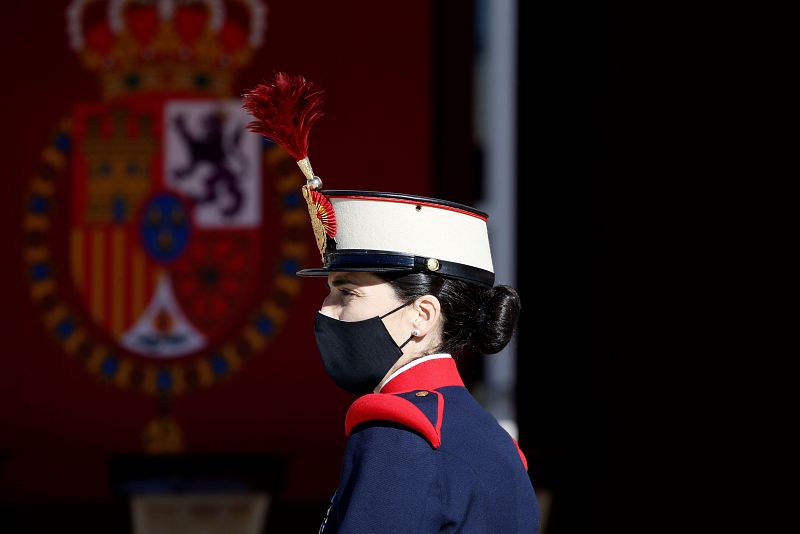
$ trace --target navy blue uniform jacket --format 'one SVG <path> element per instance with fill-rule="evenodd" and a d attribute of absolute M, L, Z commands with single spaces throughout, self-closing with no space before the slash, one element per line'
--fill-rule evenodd
<path fill-rule="evenodd" d="M 467 533 L 535 533 L 538 529 L 538 508 L 524 457 L 514 441 L 489 413 L 482 409 L 464 386 L 453 358 L 431 358 L 409 368 L 386 383 L 380 393 L 361 396 L 349 409 L 345 424 L 348 437 L 339 485 L 320 530 L 324 533 L 371 534 L 452 532 Z"/>

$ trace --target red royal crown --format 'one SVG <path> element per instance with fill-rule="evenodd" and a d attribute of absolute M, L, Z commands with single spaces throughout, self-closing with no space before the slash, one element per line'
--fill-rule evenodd
<path fill-rule="evenodd" d="M 71 47 L 76 50 L 87 68 L 100 74 L 104 97 L 109 98 L 131 93 L 159 91 L 180 92 L 201 92 L 220 96 L 229 94 L 234 73 L 249 62 L 262 41 L 265 29 L 266 8 L 260 0 L 73 0 L 67 11 L 68 30 Z"/>

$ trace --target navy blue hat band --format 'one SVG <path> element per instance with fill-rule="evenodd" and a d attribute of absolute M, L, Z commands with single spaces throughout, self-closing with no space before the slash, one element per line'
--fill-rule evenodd
<path fill-rule="evenodd" d="M 325 276 L 332 272 L 423 272 L 460 280 L 489 288 L 493 287 L 495 276 L 492 272 L 471 266 L 425 257 L 387 251 L 363 250 L 339 250 L 325 254 L 325 267 L 306 269 L 297 272 L 297 276 Z"/>

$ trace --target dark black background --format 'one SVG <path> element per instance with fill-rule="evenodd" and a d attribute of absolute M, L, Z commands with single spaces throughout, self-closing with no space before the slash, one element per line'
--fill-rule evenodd
<path fill-rule="evenodd" d="M 748 250 L 747 231 L 741 223 L 755 218 L 756 183 L 764 171 L 757 138 L 771 129 L 752 129 L 749 114 L 768 100 L 751 88 L 766 81 L 748 74 L 749 61 L 767 61 L 755 44 L 762 39 L 755 11 L 727 7 L 639 2 L 519 3 L 519 289 L 528 301 L 519 329 L 518 408 L 522 442 L 534 446 L 530 468 L 535 485 L 555 492 L 548 534 L 572 532 L 713 532 L 743 525 L 753 487 L 743 480 L 754 455 L 741 447 L 745 440 L 758 435 L 737 405 L 758 396 L 752 377 L 736 383 L 733 370 L 745 363 L 748 334 L 758 321 L 733 316 L 748 314 L 747 286 L 756 279 L 725 251 L 729 247 Z"/>
<path fill-rule="evenodd" d="M 625 424 L 619 417 L 623 405 L 622 340 L 618 278 L 624 249 L 618 226 L 623 203 L 621 173 L 623 124 L 622 65 L 619 46 L 620 14 L 605 4 L 519 3 L 519 134 L 518 138 L 519 290 L 528 298 L 519 331 L 518 404 L 521 441 L 534 448 L 529 467 L 535 486 L 552 491 L 553 499 L 546 533 L 611 532 L 614 482 L 619 479 L 632 444 L 624 435 Z"/>

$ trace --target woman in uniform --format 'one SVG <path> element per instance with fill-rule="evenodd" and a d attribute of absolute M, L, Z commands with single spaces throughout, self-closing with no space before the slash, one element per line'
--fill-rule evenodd
<path fill-rule="evenodd" d="M 310 126 L 321 116 L 322 91 L 303 77 L 277 73 L 272 81 L 260 85 L 244 96 L 244 107 L 256 118 L 249 128 L 279 144 L 296 159 L 307 180 L 302 189 L 324 266 L 297 272 L 301 276 L 327 276 L 329 292 L 315 318 L 314 333 L 325 370 L 340 388 L 361 396 L 349 407 L 345 422 L 347 441 L 340 482 L 319 532 L 372 534 L 453 532 L 472 533 L 535 533 L 538 529 L 538 509 L 524 456 L 508 433 L 470 395 L 458 373 L 456 359 L 468 347 L 488 355 L 500 351 L 512 337 L 520 311 L 520 299 L 509 286 L 495 286 L 487 229 L 487 214 L 453 202 L 403 194 L 366 191 L 322 190 L 322 181 L 314 174 L 307 155 Z"/>
<path fill-rule="evenodd" d="M 320 532 L 373 533 L 483 532 L 500 533 L 535 533 L 538 528 L 538 510 L 523 454 L 505 430 L 470 395 L 458 373 L 456 360 L 468 347 L 488 355 L 502 350 L 513 334 L 521 308 L 517 291 L 505 285 L 494 286 L 485 214 L 471 208 L 446 201 L 408 195 L 362 191 L 322 191 L 337 222 L 335 242 L 329 238 L 324 267 L 299 271 L 300 276 L 327 276 L 329 291 L 315 319 L 315 336 L 325 369 L 338 386 L 361 397 L 354 402 L 346 416 L 347 445 L 339 484 Z"/>

